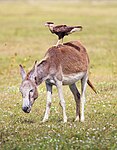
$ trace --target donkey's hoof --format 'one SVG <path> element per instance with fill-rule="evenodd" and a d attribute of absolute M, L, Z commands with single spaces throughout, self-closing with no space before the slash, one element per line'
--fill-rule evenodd
<path fill-rule="evenodd" d="M 44 119 L 40 122 L 44 123 L 48 121 L 48 119 Z"/>
<path fill-rule="evenodd" d="M 84 117 L 81 117 L 80 122 L 84 122 L 85 121 Z"/>
<path fill-rule="evenodd" d="M 79 116 L 77 116 L 75 120 L 75 122 L 76 122 L 80 121 Z"/>
<path fill-rule="evenodd" d="M 66 123 L 67 123 L 67 118 L 64 118 L 63 122 Z"/>

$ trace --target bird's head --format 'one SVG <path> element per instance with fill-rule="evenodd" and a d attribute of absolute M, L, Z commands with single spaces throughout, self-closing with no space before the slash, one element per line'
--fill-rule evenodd
<path fill-rule="evenodd" d="M 52 22 L 47 22 L 46 21 L 45 26 L 52 27 L 54 26 L 54 23 Z"/>

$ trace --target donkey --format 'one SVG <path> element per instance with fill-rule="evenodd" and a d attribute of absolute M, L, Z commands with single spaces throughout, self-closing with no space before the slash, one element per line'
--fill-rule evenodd
<path fill-rule="evenodd" d="M 38 97 L 38 95 L 37 86 L 41 84 L 44 80 L 46 84 L 47 93 L 47 97 L 46 108 L 44 117 L 42 121 L 43 122 L 47 121 L 50 113 L 51 102 L 52 96 L 52 86 L 54 85 L 57 87 L 59 99 L 60 99 L 60 104 L 62 108 L 63 112 L 63 121 L 67 123 L 67 117 L 66 113 L 65 102 L 63 94 L 62 85 L 69 85 L 70 90 L 73 94 L 76 104 L 76 117 L 75 121 L 79 121 L 83 122 L 84 120 L 84 113 L 85 95 L 86 87 L 87 83 L 92 88 L 95 93 L 96 91 L 95 89 L 89 80 L 88 77 L 89 60 L 88 55 L 85 48 L 84 47 L 79 41 L 70 41 L 72 42 L 65 43 L 62 45 L 59 44 L 57 47 L 53 46 L 54 47 L 49 48 L 45 55 L 44 59 L 42 59 L 39 63 L 36 61 L 33 67 L 30 72 L 26 73 L 21 64 L 20 67 L 20 73 L 22 77 L 22 82 L 20 88 L 20 92 L 22 93 L 23 103 L 22 109 L 25 113 L 29 113 L 34 102 Z M 81 95 L 79 92 L 76 86 L 76 82 L 81 79 Z"/>

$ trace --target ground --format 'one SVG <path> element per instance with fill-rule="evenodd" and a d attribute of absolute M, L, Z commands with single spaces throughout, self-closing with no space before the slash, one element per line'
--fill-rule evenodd
<path fill-rule="evenodd" d="M 43 149 L 52 150 L 70 150 L 74 149 L 87 150 L 117 150 L 117 103 L 116 105 L 117 97 L 117 18 L 117 2 L 69 2 L 65 1 L 65 2 L 44 1 L 40 3 L 16 2 L 1 2 L 0 5 L 0 149 L 11 150 L 45 150 Z M 52 21 L 56 24 L 79 25 L 83 26 L 82 32 L 72 34 L 64 38 L 64 42 L 75 40 L 80 40 L 84 44 L 87 49 L 88 54 L 90 58 L 90 67 L 89 76 L 99 94 L 95 94 L 88 86 L 87 88 L 86 97 L 87 101 L 85 107 L 85 123 L 78 122 L 74 122 L 75 116 L 75 103 L 72 94 L 67 86 L 64 87 L 64 95 L 66 103 L 66 110 L 68 118 L 68 123 L 63 124 L 62 115 L 62 111 L 60 106 L 56 88 L 54 88 L 53 95 L 53 101 L 51 109 L 51 114 L 48 122 L 44 123 L 40 123 L 44 114 L 46 102 L 46 91 L 45 84 L 40 85 L 38 89 L 39 93 L 39 96 L 34 105 L 30 114 L 25 114 L 22 110 L 22 98 L 19 89 L 21 82 L 21 78 L 19 72 L 19 64 L 23 65 L 28 72 L 31 69 L 35 60 L 41 60 L 48 48 L 55 44 L 57 40 L 56 36 L 51 34 L 48 29 L 44 25 L 46 21 Z M 77 84 L 80 90 L 80 83 Z"/>

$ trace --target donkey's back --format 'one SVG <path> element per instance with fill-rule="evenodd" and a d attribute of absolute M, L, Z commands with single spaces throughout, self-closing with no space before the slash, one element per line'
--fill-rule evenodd
<path fill-rule="evenodd" d="M 46 54 L 47 57 L 48 55 L 50 62 L 51 60 L 50 64 L 52 64 L 52 68 L 54 63 L 55 67 L 60 67 L 61 64 L 63 74 L 71 74 L 81 72 L 87 71 L 89 64 L 89 60 L 86 50 L 81 43 L 77 41 L 72 41 L 74 42 L 70 42 L 63 44 L 65 45 L 60 45 L 57 47 L 53 47 L 48 50 Z"/>

